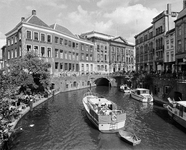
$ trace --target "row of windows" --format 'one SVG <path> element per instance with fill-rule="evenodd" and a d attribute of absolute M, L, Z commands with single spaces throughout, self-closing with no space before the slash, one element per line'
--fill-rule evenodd
<path fill-rule="evenodd" d="M 63 50 L 55 49 L 55 58 L 67 59 L 72 60 L 77 60 L 78 62 L 79 58 L 79 54 L 74 52 L 69 52 L 71 51 L 68 52 Z"/>
<path fill-rule="evenodd" d="M 81 71 L 90 71 L 88 70 L 93 71 L 93 64 L 90 64 L 90 68 L 89 69 L 89 64 L 84 65 L 86 64 L 82 64 L 81 67 Z M 86 68 L 85 69 L 85 67 L 86 67 Z"/>
<path fill-rule="evenodd" d="M 8 59 L 15 58 L 22 56 L 22 49 L 20 45 L 18 49 L 16 48 L 8 51 Z"/>
<path fill-rule="evenodd" d="M 27 30 L 26 35 L 27 40 L 31 40 L 45 42 L 52 43 L 52 36 L 49 34 L 46 35 L 45 33 L 40 33 L 39 35 L 39 32 Z"/>
<path fill-rule="evenodd" d="M 13 36 L 8 38 L 7 41 L 7 45 L 9 46 L 17 43 L 17 41 L 21 40 L 21 32 L 19 31 L 18 33 Z"/>
<path fill-rule="evenodd" d="M 67 71 L 79 71 L 79 64 L 68 63 L 64 63 L 60 62 L 62 63 L 56 62 L 55 63 L 55 68 L 56 70 Z"/>

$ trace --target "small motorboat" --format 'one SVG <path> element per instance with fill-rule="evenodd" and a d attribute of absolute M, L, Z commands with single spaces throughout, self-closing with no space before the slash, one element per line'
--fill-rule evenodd
<path fill-rule="evenodd" d="M 126 142 L 134 146 L 138 144 L 140 144 L 141 140 L 139 137 L 138 137 L 133 133 L 126 131 L 122 130 L 118 130 L 120 131 L 118 132 L 121 139 Z"/>

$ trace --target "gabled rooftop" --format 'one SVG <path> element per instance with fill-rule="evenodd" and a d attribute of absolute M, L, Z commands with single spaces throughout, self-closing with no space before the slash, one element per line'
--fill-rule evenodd
<path fill-rule="evenodd" d="M 51 28 L 55 30 L 68 35 L 73 36 L 75 37 L 75 35 L 73 35 L 73 33 L 66 28 L 60 25 L 55 23 L 56 24 L 50 25 L 50 29 Z M 78 37 L 76 37 L 76 38 L 77 38 Z"/>

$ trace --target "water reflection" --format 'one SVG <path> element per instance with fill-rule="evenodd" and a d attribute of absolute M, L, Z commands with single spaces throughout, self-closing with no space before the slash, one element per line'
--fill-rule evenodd
<path fill-rule="evenodd" d="M 18 127 L 23 127 L 23 132 L 19 134 L 14 141 L 12 150 L 58 150 L 73 149 L 77 150 L 81 149 L 86 150 L 118 150 L 125 149 L 129 150 L 134 149 L 146 149 L 150 150 L 165 149 L 185 149 L 185 144 L 184 140 L 186 137 L 186 133 L 176 127 L 164 109 L 148 104 L 144 104 L 133 99 L 121 92 L 118 92 L 116 88 L 98 87 L 91 90 L 113 101 L 127 112 L 127 117 L 125 129 L 132 132 L 135 132 L 142 140 L 141 144 L 134 147 L 131 146 L 119 139 L 117 134 L 104 134 L 98 131 L 88 119 L 85 114 L 82 102 L 82 98 L 87 89 L 58 94 L 53 98 L 34 109 L 34 111 L 29 113 L 19 122 Z M 35 126 L 30 127 L 31 123 Z"/>

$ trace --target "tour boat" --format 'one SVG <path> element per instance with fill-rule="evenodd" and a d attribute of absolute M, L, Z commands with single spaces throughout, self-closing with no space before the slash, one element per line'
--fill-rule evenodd
<path fill-rule="evenodd" d="M 87 116 L 92 123 L 98 128 L 98 130 L 104 133 L 115 133 L 124 128 L 126 119 L 126 113 L 113 102 L 103 97 L 100 97 L 96 94 L 90 91 L 86 93 L 85 93 L 83 97 L 83 103 Z"/>
<path fill-rule="evenodd" d="M 126 142 L 134 146 L 141 143 L 141 139 L 138 137 L 133 133 L 127 131 L 121 130 L 118 132 L 121 139 Z"/>
<path fill-rule="evenodd" d="M 150 93 L 148 89 L 142 88 L 138 88 L 136 89 L 131 91 L 131 97 L 142 102 L 153 102 L 153 97 Z"/>
<path fill-rule="evenodd" d="M 126 94 L 130 94 L 131 93 L 131 89 L 129 88 L 127 84 L 124 84 L 120 86 L 120 91 L 124 92 Z"/>
<path fill-rule="evenodd" d="M 174 120 L 182 126 L 186 128 L 186 101 L 175 101 L 170 98 L 168 98 L 169 103 L 168 104 L 166 108 L 167 108 L 169 116 L 171 116 L 173 120 Z"/>

